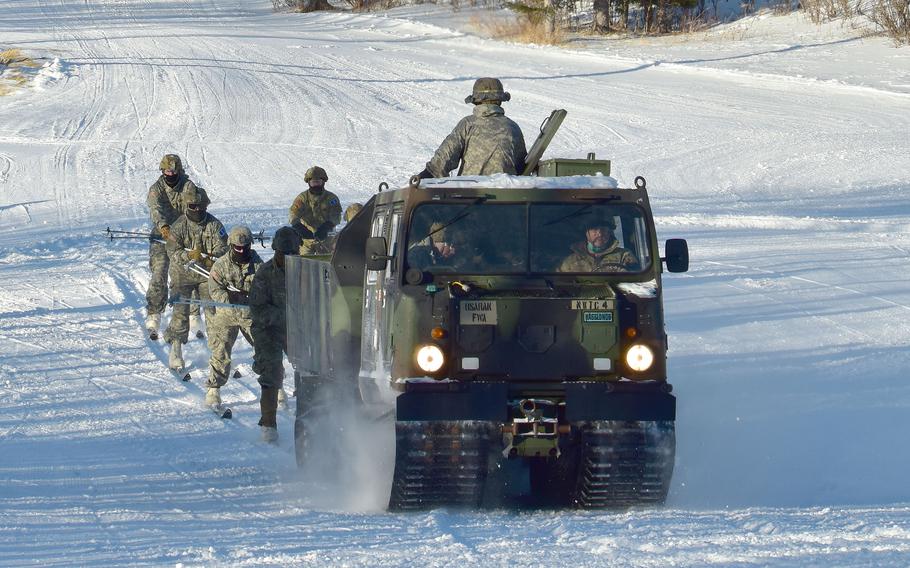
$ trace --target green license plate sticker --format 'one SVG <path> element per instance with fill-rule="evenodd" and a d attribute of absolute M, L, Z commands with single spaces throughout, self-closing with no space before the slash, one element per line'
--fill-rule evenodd
<path fill-rule="evenodd" d="M 583 317 L 583 321 L 586 323 L 609 323 L 613 321 L 613 312 L 603 312 L 599 311 L 597 312 L 584 312 Z"/>

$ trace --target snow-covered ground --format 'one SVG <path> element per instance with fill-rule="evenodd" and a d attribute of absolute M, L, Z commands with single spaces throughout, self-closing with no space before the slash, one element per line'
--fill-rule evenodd
<path fill-rule="evenodd" d="M 564 48 L 513 45 L 479 37 L 466 28 L 467 15 L 416 6 L 387 15 L 273 14 L 266 0 L 6 0 L 0 4 L 0 42 L 48 62 L 31 87 L 0 101 L 0 566 L 109 564 L 426 566 L 498 565 L 906 565 L 910 556 L 910 448 L 905 439 L 910 427 L 910 86 L 910 50 L 832 26 L 817 30 L 796 15 L 752 20 L 747 34 L 726 27 L 687 43 L 671 39 L 580 42 Z M 390 472 L 389 439 L 366 439 L 334 475 L 300 479 L 293 462 L 290 412 L 280 415 L 281 446 L 258 443 L 258 388 L 249 368 L 250 348 L 240 343 L 235 357 L 245 375 L 223 389 L 236 419 L 223 422 L 200 409 L 207 350 L 198 340 L 187 348 L 197 370 L 188 385 L 169 376 L 164 349 L 141 335 L 147 255 L 141 242 L 102 240 L 103 228 L 141 228 L 146 221 L 145 194 L 162 153 L 176 151 L 213 198 L 212 211 L 229 225 L 242 222 L 271 231 L 281 223 L 309 165 L 321 164 L 345 203 L 366 199 L 382 180 L 398 185 L 416 172 L 467 107 L 462 101 L 475 77 L 500 75 L 514 99 L 505 106 L 529 138 L 553 107 L 570 111 L 548 154 L 572 157 L 591 151 L 614 160 L 613 174 L 622 184 L 646 176 L 663 238 L 689 238 L 693 261 L 690 272 L 665 279 L 672 382 L 679 400 L 677 465 L 667 508 L 610 514 L 569 511 L 393 514 L 382 512 Z"/>

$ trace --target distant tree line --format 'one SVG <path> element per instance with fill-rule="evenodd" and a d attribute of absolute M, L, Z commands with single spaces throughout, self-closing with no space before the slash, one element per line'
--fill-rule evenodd
<path fill-rule="evenodd" d="M 596 33 L 626 32 L 656 34 L 694 30 L 708 26 L 718 20 L 718 4 L 723 0 L 439 0 L 457 9 L 464 3 L 472 5 L 485 4 L 505 5 L 517 14 L 528 26 L 541 28 L 546 34 L 557 34 L 561 31 L 587 29 Z M 780 12 L 802 9 L 815 24 L 837 19 L 867 18 L 882 32 L 897 43 L 910 45 L 910 0 L 758 0 L 765 6 Z M 334 9 L 329 0 L 271 0 L 276 10 L 293 10 L 303 12 Z M 402 0 L 344 0 L 345 5 L 354 10 L 386 9 L 402 4 Z M 755 9 L 756 0 L 739 0 L 739 15 L 751 14 Z"/>
<path fill-rule="evenodd" d="M 695 22 L 704 18 L 706 14 L 705 0 L 592 0 L 514 0 L 505 4 L 511 9 L 522 16 L 541 23 L 551 30 L 559 27 L 575 29 L 586 27 L 597 33 L 607 33 L 617 31 L 630 31 L 648 33 L 663 33 L 687 29 Z"/>

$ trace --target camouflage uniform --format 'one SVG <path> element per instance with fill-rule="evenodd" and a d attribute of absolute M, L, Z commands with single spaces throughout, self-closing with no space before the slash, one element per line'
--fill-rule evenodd
<path fill-rule="evenodd" d="M 289 209 L 289 224 L 293 225 L 298 222 L 314 233 L 326 222 L 330 222 L 334 225 L 340 224 L 342 210 L 339 199 L 335 194 L 325 189 L 322 194 L 317 196 L 308 190 L 299 194 Z"/>
<path fill-rule="evenodd" d="M 151 233 L 153 238 L 162 239 L 161 227 L 170 227 L 182 214 L 181 194 L 184 190 L 196 186 L 188 178 L 183 170 L 182 164 L 178 156 L 168 154 L 161 161 L 161 169 L 172 169 L 178 172 L 178 178 L 173 186 L 167 183 L 163 174 L 150 186 L 147 197 L 147 205 L 149 209 L 152 226 Z M 165 309 L 167 298 L 169 259 L 164 243 L 152 241 L 149 247 L 149 266 L 151 274 L 147 292 L 147 314 L 161 314 Z"/>
<path fill-rule="evenodd" d="M 319 166 L 313 166 L 306 171 L 304 179 L 311 188 L 299 194 L 289 209 L 289 225 L 297 231 L 303 241 L 298 254 L 320 254 L 318 250 L 320 242 L 328 239 L 328 233 L 341 221 L 341 208 L 339 198 L 333 193 L 325 190 L 324 185 L 328 180 L 327 172 Z"/>
<path fill-rule="evenodd" d="M 261 265 L 255 274 L 249 296 L 250 313 L 252 321 L 251 332 L 255 350 L 253 371 L 259 375 L 260 386 L 279 389 L 283 383 L 284 372 L 282 355 L 287 349 L 286 316 L 286 288 L 284 268 L 277 266 L 274 258 Z"/>
<path fill-rule="evenodd" d="M 200 300 L 210 300 L 209 289 L 206 278 L 183 267 L 191 261 L 189 249 L 197 250 L 212 257 L 202 261 L 206 268 L 210 267 L 215 259 L 227 253 L 227 234 L 223 225 L 218 219 L 206 212 L 198 222 L 191 220 L 185 216 L 179 218 L 171 228 L 172 239 L 167 242 L 167 249 L 170 259 L 169 275 L 171 280 L 170 292 L 172 297 L 190 298 L 195 290 Z M 190 306 L 185 304 L 174 304 L 172 317 L 164 336 L 165 341 L 169 343 L 175 342 L 186 343 L 188 338 Z M 205 308 L 206 319 L 211 322 L 216 310 L 212 308 Z M 208 205 L 208 197 L 202 188 L 194 188 Z"/>
<path fill-rule="evenodd" d="M 315 241 L 305 242 L 301 247 L 300 255 L 332 255 L 336 247 L 338 236 L 337 232 L 328 236 L 324 241 Z M 345 223 L 349 223 L 364 207 L 358 203 L 353 203 L 345 209 L 344 216 Z"/>
<path fill-rule="evenodd" d="M 575 272 L 579 273 L 596 272 L 622 272 L 636 269 L 638 261 L 632 252 L 619 246 L 619 242 L 614 238 L 609 246 L 602 253 L 590 253 L 587 248 L 587 241 L 578 242 L 571 246 L 572 253 L 558 266 L 558 272 Z"/>
<path fill-rule="evenodd" d="M 285 254 L 294 254 L 300 247 L 300 238 L 291 227 L 283 227 L 276 232 L 272 241 L 275 257 L 260 266 L 255 275 L 249 295 L 250 314 L 252 319 L 251 331 L 254 348 L 254 372 L 258 374 L 262 392 L 260 399 L 261 417 L 259 424 L 263 430 L 263 440 L 271 442 L 277 441 L 277 427 L 276 416 L 278 396 L 283 384 L 284 375 L 283 356 L 287 351 L 286 297 L 287 293 L 283 262 Z"/>
<path fill-rule="evenodd" d="M 208 327 L 208 344 L 211 352 L 209 377 L 205 386 L 212 388 L 219 388 L 227 382 L 231 365 L 231 352 L 239 331 L 252 346 L 253 341 L 250 329 L 252 322 L 249 310 L 229 307 L 218 307 Z M 209 295 L 215 302 L 247 304 L 254 277 L 258 268 L 262 265 L 262 260 L 255 251 L 249 250 L 249 257 L 237 263 L 231 251 L 217 259 L 211 269 L 208 284 Z M 245 229 L 248 235 L 250 230 L 244 227 L 232 229 L 229 242 L 233 246 L 235 234 L 239 229 Z M 229 291 L 230 285 L 241 292 Z M 253 242 L 250 235 L 246 244 Z"/>
<path fill-rule="evenodd" d="M 472 115 L 462 119 L 442 143 L 419 177 L 445 177 L 462 162 L 456 175 L 489 175 L 498 173 L 519 174 L 523 171 L 527 152 L 522 132 L 518 125 L 507 117 L 499 103 L 510 100 L 510 94 L 502 90 L 502 84 L 496 79 L 485 78 L 476 80 L 472 95 L 464 100 L 476 104 Z"/>

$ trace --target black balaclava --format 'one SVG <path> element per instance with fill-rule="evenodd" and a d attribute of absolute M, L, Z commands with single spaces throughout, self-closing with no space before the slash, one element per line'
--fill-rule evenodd
<path fill-rule="evenodd" d="M 197 223 L 201 222 L 204 218 L 206 214 L 206 208 L 201 207 L 195 210 L 187 208 L 185 214 L 189 220 Z"/>
<path fill-rule="evenodd" d="M 231 245 L 230 257 L 233 262 L 238 265 L 248 264 L 251 256 L 251 247 L 248 245 L 244 246 L 238 245 Z"/>
<path fill-rule="evenodd" d="M 319 184 L 314 186 L 312 184 L 309 188 L 309 191 L 314 194 L 312 195 L 318 196 L 322 195 L 324 193 L 325 189 L 324 182 L 323 184 Z"/>
<path fill-rule="evenodd" d="M 176 172 L 172 175 L 168 175 L 162 174 L 165 180 L 166 184 L 170 187 L 175 187 L 180 178 L 180 173 Z"/>

